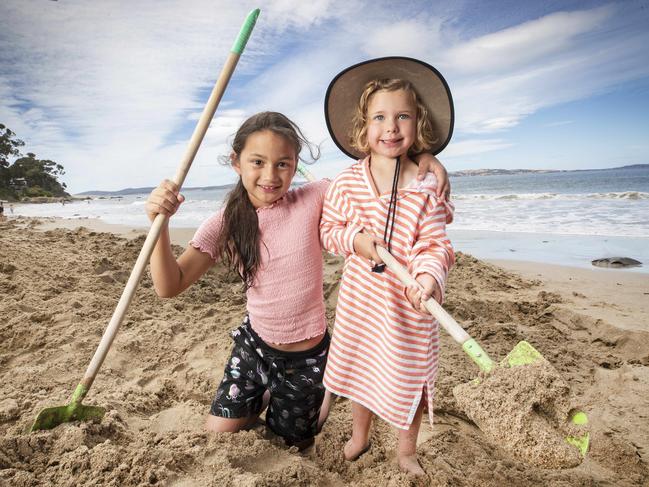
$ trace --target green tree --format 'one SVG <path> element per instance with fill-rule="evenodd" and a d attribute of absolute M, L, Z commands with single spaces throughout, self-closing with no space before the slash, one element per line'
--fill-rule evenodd
<path fill-rule="evenodd" d="M 19 147 L 25 146 L 22 140 L 15 138 L 15 133 L 13 132 L 3 124 L 0 123 L 0 168 L 7 168 L 9 165 L 9 157 L 16 157 L 20 155 Z"/>
<path fill-rule="evenodd" d="M 8 169 L 9 174 L 11 179 L 20 178 L 24 178 L 27 184 L 28 192 L 33 195 L 54 196 L 67 196 L 65 183 L 62 184 L 58 182 L 57 177 L 66 174 L 62 165 L 50 160 L 41 160 L 36 158 L 35 154 L 30 152 L 24 156 L 17 159 L 14 162 Z"/>
<path fill-rule="evenodd" d="M 21 194 L 29 196 L 54 196 L 59 197 L 70 196 L 65 190 L 67 184 L 58 182 L 58 178 L 65 174 L 64 167 L 54 161 L 37 159 L 35 154 L 30 152 L 23 156 L 19 148 L 25 145 L 23 141 L 17 138 L 14 133 L 4 125 L 0 123 L 0 198 L 17 199 Z M 15 184 L 11 183 L 17 179 L 25 179 L 26 187 L 17 189 Z M 9 158 L 16 158 L 12 165 L 9 161 Z"/>
<path fill-rule="evenodd" d="M 21 154 L 19 148 L 25 145 L 23 141 L 15 137 L 15 133 L 13 132 L 3 124 L 0 123 L 0 198 L 12 196 L 9 184 L 10 180 L 10 177 L 8 173 L 9 159 L 13 157 L 17 157 Z"/>

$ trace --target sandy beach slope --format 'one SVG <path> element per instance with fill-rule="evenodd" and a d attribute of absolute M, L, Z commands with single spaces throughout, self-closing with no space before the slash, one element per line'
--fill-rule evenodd
<path fill-rule="evenodd" d="M 73 228 L 80 224 L 53 222 L 15 218 L 0 224 L 0 485 L 25 486 L 136 485 L 195 486 L 396 486 L 419 485 L 450 486 L 548 486 L 641 485 L 649 484 L 649 276 L 640 274 L 576 272 L 539 265 L 503 263 L 509 270 L 460 254 L 450 276 L 445 307 L 498 360 L 519 341 L 526 338 L 553 364 L 571 386 L 575 404 L 587 411 L 592 424 L 592 450 L 580 467 L 564 470 L 539 469 L 513 459 L 497 445 L 491 444 L 457 406 L 451 388 L 476 376 L 476 369 L 444 333 L 433 429 L 426 424 L 420 437 L 419 458 L 429 478 L 419 482 L 400 472 L 394 462 L 395 437 L 391 428 L 378 420 L 372 434 L 372 449 L 356 463 L 344 462 L 341 449 L 352 427 L 348 401 L 338 401 L 315 446 L 302 454 L 286 447 L 262 427 L 236 434 L 207 435 L 201 428 L 230 349 L 229 330 L 239 324 L 246 308 L 238 280 L 218 265 L 179 298 L 162 300 L 154 294 L 149 276 L 144 277 L 128 315 L 85 402 L 109 409 L 101 424 L 67 424 L 50 431 L 25 434 L 37 412 L 46 407 L 65 404 L 85 370 L 116 305 L 143 242 L 140 232 L 85 224 L 93 228 Z M 332 323 L 341 264 L 339 258 L 325 258 L 325 292 L 328 318 Z M 173 238 L 184 245 L 189 233 L 178 232 Z"/>

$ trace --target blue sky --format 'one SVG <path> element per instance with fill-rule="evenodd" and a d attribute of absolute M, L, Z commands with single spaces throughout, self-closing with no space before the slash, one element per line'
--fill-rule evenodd
<path fill-rule="evenodd" d="M 433 1 L 395 2 L 344 0 L 237 2 L 208 0 L 160 1 L 4 0 L 0 5 L 0 121 L 12 129 L 38 157 L 56 160 L 67 168 L 64 179 L 72 192 L 156 185 L 160 179 L 173 176 L 200 112 L 247 12 L 258 6 L 263 12 L 184 185 L 193 187 L 234 182 L 234 172 L 218 163 L 217 156 L 227 153 L 227 139 L 247 116 L 262 110 L 279 110 L 295 120 L 311 140 L 322 145 L 323 156 L 311 170 L 319 176 L 332 176 L 351 162 L 339 153 L 327 135 L 323 114 L 323 97 L 330 78 L 348 65 L 377 56 L 404 55 L 419 58 L 439 68 L 450 84 L 457 110 L 453 141 L 439 156 L 449 170 L 476 168 L 544 168 L 575 169 L 608 167 L 649 162 L 649 1 L 549 1 L 543 2 L 497 1 Z"/>

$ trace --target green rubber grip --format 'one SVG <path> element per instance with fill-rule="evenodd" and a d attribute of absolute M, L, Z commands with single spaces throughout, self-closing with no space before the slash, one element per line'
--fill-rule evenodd
<path fill-rule="evenodd" d="M 72 396 L 70 403 L 73 404 L 81 403 L 87 394 L 88 390 L 82 383 L 78 384 Z"/>
<path fill-rule="evenodd" d="M 297 172 L 303 176 L 306 180 L 310 182 L 315 181 L 315 177 L 309 172 L 303 164 L 302 162 L 299 162 L 297 168 Z"/>
<path fill-rule="evenodd" d="M 482 348 L 475 340 L 471 338 L 465 342 L 462 346 L 465 352 L 478 366 L 481 371 L 485 372 L 489 372 L 494 368 L 495 364 L 488 355 Z"/>
<path fill-rule="evenodd" d="M 243 25 L 231 50 L 235 54 L 241 55 L 243 52 L 247 43 L 260 13 L 260 9 L 257 8 L 250 12 L 246 18 Z"/>

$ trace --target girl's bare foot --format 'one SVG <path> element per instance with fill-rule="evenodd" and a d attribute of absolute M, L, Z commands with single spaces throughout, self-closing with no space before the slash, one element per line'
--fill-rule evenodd
<path fill-rule="evenodd" d="M 356 460 L 370 449 L 371 445 L 369 442 L 366 444 L 358 445 L 354 442 L 352 438 L 344 445 L 344 456 L 345 460 L 350 461 L 354 461 Z"/>
<path fill-rule="evenodd" d="M 426 476 L 425 472 L 419 463 L 416 454 L 411 455 L 405 455 L 399 456 L 398 461 L 399 466 L 401 470 L 414 475 L 419 476 Z"/>

